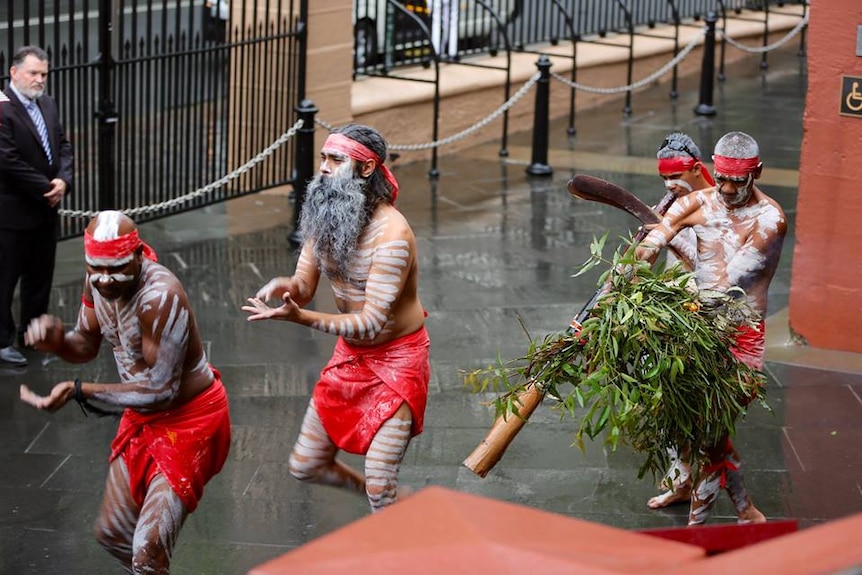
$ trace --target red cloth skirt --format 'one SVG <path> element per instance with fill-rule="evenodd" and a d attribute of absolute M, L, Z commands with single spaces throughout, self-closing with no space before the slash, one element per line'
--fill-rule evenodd
<path fill-rule="evenodd" d="M 111 445 L 112 451 L 110 461 L 121 455 L 129 472 L 131 493 L 138 506 L 142 506 L 151 480 L 157 473 L 162 473 L 189 513 L 195 510 L 203 493 L 204 485 L 221 470 L 229 452 L 231 433 L 227 395 L 218 371 L 213 369 L 215 380 L 210 387 L 186 403 L 174 409 L 144 414 L 131 409 L 124 410 L 116 436 Z"/>
<path fill-rule="evenodd" d="M 412 411 L 411 437 L 422 432 L 430 375 L 429 361 L 430 341 L 424 326 L 416 332 L 377 346 L 354 346 L 339 338 L 332 357 L 322 371 L 313 393 L 313 400 L 320 419 L 330 439 L 342 450 L 356 454 L 365 454 L 381 425 L 391 417 L 405 401 Z"/>

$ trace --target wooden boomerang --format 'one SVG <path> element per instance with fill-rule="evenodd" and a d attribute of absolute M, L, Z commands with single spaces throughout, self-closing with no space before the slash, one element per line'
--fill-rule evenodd
<path fill-rule="evenodd" d="M 626 211 L 644 224 L 653 224 L 658 223 L 663 215 L 677 197 L 674 193 L 668 192 L 657 205 L 655 210 L 646 205 L 643 201 L 627 190 L 617 185 L 602 179 L 588 175 L 578 174 L 569 181 L 567 186 L 569 193 L 578 198 L 608 204 Z"/>
<path fill-rule="evenodd" d="M 654 210 L 626 189 L 605 180 L 591 176 L 578 174 L 568 182 L 568 190 L 574 196 L 592 201 L 596 201 L 617 207 L 624 210 L 637 218 L 644 224 L 657 224 L 676 199 L 676 194 L 668 191 Z M 573 319 L 569 327 L 571 331 L 579 331 L 582 323 L 589 315 L 590 311 L 606 291 L 607 285 L 599 288 L 582 309 Z M 634 246 L 645 238 L 649 231 L 641 226 L 633 240 Z"/>

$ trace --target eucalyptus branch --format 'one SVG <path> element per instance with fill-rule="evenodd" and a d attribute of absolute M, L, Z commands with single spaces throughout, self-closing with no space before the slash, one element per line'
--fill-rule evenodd
<path fill-rule="evenodd" d="M 624 251 L 617 250 L 611 260 L 603 258 L 604 237 L 591 243 L 591 255 L 575 276 L 601 265 L 609 266 L 598 281 L 607 287 L 578 332 L 552 333 L 539 340 L 531 338 L 523 319 L 518 319 L 530 343 L 526 355 L 507 362 L 498 356 L 496 365 L 468 373 L 464 381 L 478 391 L 502 392 L 493 402 L 499 416 L 520 416 L 518 394 L 531 385 L 537 385 L 554 401 L 562 416 L 575 421 L 575 444 L 584 449 L 585 439 L 603 438 L 613 451 L 622 442 L 646 456 L 638 475 L 648 472 L 659 473 L 667 466 L 667 448 L 691 445 L 693 454 L 717 441 L 727 433 L 733 434 L 736 421 L 752 396 L 763 400 L 763 375 L 736 360 L 729 350 L 740 325 L 756 326 L 760 319 L 740 289 L 721 292 L 697 291 L 689 287 L 693 276 L 677 266 L 667 268 L 662 265 L 652 267 L 635 259 L 631 243 Z"/>

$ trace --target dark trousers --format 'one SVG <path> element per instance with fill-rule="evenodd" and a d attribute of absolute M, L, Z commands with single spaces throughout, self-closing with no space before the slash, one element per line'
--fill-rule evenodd
<path fill-rule="evenodd" d="M 4 347 L 15 343 L 16 336 L 21 339 L 31 319 L 38 317 L 47 312 L 49 303 L 55 265 L 58 230 L 56 226 L 26 230 L 16 230 L 0 229 L 0 291 L 0 346 Z M 12 312 L 12 305 L 16 285 L 20 278 L 20 322 L 17 327 Z"/>

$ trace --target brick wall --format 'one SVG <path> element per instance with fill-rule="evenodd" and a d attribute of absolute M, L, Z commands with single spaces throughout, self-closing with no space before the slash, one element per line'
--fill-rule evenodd
<path fill-rule="evenodd" d="M 827 2 L 812 2 L 809 29 L 808 68 L 809 78 L 804 123 L 796 222 L 796 239 L 792 275 L 789 316 L 791 329 L 804 338 L 814 347 L 857 352 L 862 352 L 862 281 L 860 217 L 862 213 L 862 194 L 859 189 L 862 178 L 862 116 L 840 116 L 842 75 L 862 77 L 862 57 L 856 56 L 858 27 L 862 22 L 862 7 L 857 0 L 831 0 Z"/>

